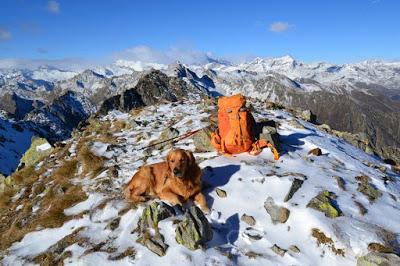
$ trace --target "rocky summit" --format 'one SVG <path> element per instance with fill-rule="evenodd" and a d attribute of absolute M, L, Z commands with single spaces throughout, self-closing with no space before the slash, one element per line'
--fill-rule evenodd
<path fill-rule="evenodd" d="M 206 140 L 215 122 L 217 106 L 208 96 L 189 92 L 180 97 L 182 87 L 159 72 L 152 72 L 148 81 L 169 91 L 162 94 L 143 95 L 139 85 L 132 88 L 141 102 L 140 106 L 132 105 L 126 108 L 118 105 L 90 117 L 65 139 L 52 145 L 43 139 L 34 138 L 24 158 L 25 165 L 7 176 L 0 176 L 0 261 L 5 265 L 40 264 L 50 265 L 67 264 L 175 265 L 178 260 L 180 265 L 357 265 L 395 265 L 399 259 L 398 231 L 400 190 L 399 174 L 392 170 L 392 165 L 352 145 L 325 128 L 295 116 L 292 111 L 284 108 L 268 108 L 263 100 L 249 100 L 256 122 L 274 121 L 274 129 L 270 139 L 279 142 L 281 158 L 276 162 L 268 147 L 255 157 L 246 153 L 233 156 L 219 155 Z M 190 202 L 181 207 L 173 206 L 153 198 L 142 204 L 134 204 L 124 201 L 122 189 L 141 165 L 163 161 L 171 148 L 191 149 L 202 170 L 203 190 L 210 211 L 207 215 Z M 15 135 L 24 133 L 11 123 L 3 126 Z M 178 136 L 195 131 L 199 133 L 177 140 Z M 316 147 L 320 149 L 319 156 L 307 154 Z M 144 103 L 150 99 L 158 101 Z"/>

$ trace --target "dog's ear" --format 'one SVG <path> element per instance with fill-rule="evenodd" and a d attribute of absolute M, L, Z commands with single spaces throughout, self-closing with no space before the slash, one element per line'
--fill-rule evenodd
<path fill-rule="evenodd" d="M 188 160 L 188 166 L 191 167 L 195 165 L 195 160 L 194 156 L 192 152 L 188 150 L 185 150 L 186 155 Z"/>

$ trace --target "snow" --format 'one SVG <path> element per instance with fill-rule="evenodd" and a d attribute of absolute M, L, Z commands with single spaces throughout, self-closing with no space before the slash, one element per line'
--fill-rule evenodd
<path fill-rule="evenodd" d="M 45 144 L 38 145 L 36 148 L 37 151 L 45 151 L 51 148 L 51 145 L 48 143 L 43 143 Z"/>
<path fill-rule="evenodd" d="M 91 151 L 107 158 L 107 165 L 119 165 L 118 177 L 109 178 L 106 171 L 96 177 L 75 181 L 82 185 L 89 196 L 86 200 L 64 211 L 67 216 L 88 212 L 80 217 L 69 221 L 59 228 L 45 229 L 27 234 L 21 241 L 13 244 L 2 263 L 6 265 L 27 263 L 27 258 L 35 256 L 78 228 L 83 226 L 80 236 L 88 238 L 94 244 L 105 242 L 108 247 L 114 247 L 117 251 L 111 254 L 103 250 L 85 253 L 91 246 L 73 244 L 65 249 L 72 252 L 72 257 L 65 259 L 63 263 L 73 265 L 177 265 L 267 265 L 354 265 L 357 257 L 366 254 L 368 242 L 383 242 L 377 233 L 382 228 L 399 234 L 400 210 L 397 203 L 388 193 L 400 197 L 399 176 L 388 170 L 385 174 L 374 168 L 367 166 L 366 161 L 383 167 L 384 165 L 378 158 L 367 154 L 336 137 L 321 131 L 312 124 L 298 120 L 305 128 L 299 129 L 292 126 L 290 121 L 296 119 L 284 111 L 269 111 L 256 105 L 254 114 L 256 119 L 267 118 L 277 121 L 280 125 L 278 130 L 285 149 L 279 161 L 274 161 L 271 151 L 266 149 L 256 157 L 245 154 L 228 157 L 219 155 L 215 152 L 195 153 L 203 172 L 203 181 L 211 186 L 203 191 L 211 211 L 207 217 L 214 231 L 214 237 L 203 250 L 191 251 L 175 242 L 175 225 L 171 217 L 159 223 L 160 231 L 164 236 L 169 248 L 165 257 L 159 257 L 136 242 L 137 234 L 133 233 L 144 206 L 121 213 L 127 206 L 122 197 L 122 187 L 144 162 L 143 148 L 158 137 L 166 127 L 171 126 L 178 129 L 181 134 L 206 126 L 209 110 L 203 104 L 192 101 L 180 104 L 164 104 L 145 108 L 136 116 L 116 111 L 110 112 L 102 121 L 120 119 L 139 122 L 140 126 L 114 134 L 118 145 L 96 142 L 92 143 Z M 344 215 L 333 219 L 325 217 L 323 213 L 306 207 L 307 203 L 323 189 L 337 194 L 337 203 Z M 289 220 L 283 224 L 273 224 L 270 217 L 264 208 L 264 202 L 270 195 L 276 204 L 290 209 Z M 372 178 L 370 182 L 382 192 L 382 196 L 372 204 L 357 189 L 355 177 L 359 175 L 366 175 Z M 318 228 L 334 241 L 335 246 L 345 250 L 345 257 L 338 256 L 325 246 L 318 247 L 311 233 L 312 228 Z M 288 202 L 283 202 L 294 178 L 305 176 L 303 185 Z M 130 247 L 136 250 L 135 258 L 126 257 L 118 261 L 111 261 L 109 257 L 120 253 Z M 282 258 L 270 249 L 275 244 L 284 249 L 288 249 L 290 245 L 296 245 L 300 250 L 300 254 L 288 250 Z M 146 163 L 162 162 L 168 150 L 155 152 L 148 158 Z M 174 146 L 194 150 L 192 139 L 183 139 Z M 251 227 L 239 219 L 244 214 L 255 217 L 256 225 Z M 108 179 L 107 191 L 96 191 L 96 182 Z M 346 191 L 340 190 L 333 176 L 341 176 L 345 181 Z M 368 210 L 364 217 L 360 215 L 354 200 L 361 202 Z M 308 155 L 308 150 L 320 147 L 324 155 L 318 157 Z M 119 216 L 121 221 L 114 231 L 108 228 L 108 224 Z M 218 198 L 214 188 L 220 188 L 227 192 L 227 198 Z M 381 179 L 387 174 L 397 180 L 385 185 Z M 245 254 L 250 251 L 259 254 L 254 260 Z M 252 240 L 248 234 L 257 234 L 261 236 L 260 240 Z M 219 250 L 231 253 L 232 260 L 223 255 Z M 72 139 L 71 152 L 75 152 L 76 139 Z M 148 133 L 148 138 L 137 138 Z M 111 199 L 107 193 L 113 193 Z"/>

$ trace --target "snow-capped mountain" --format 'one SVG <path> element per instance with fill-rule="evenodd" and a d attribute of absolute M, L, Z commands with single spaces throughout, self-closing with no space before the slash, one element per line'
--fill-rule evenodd
<path fill-rule="evenodd" d="M 51 121 L 69 121 L 64 115 L 73 112 L 74 106 L 64 112 L 53 112 L 51 120 L 47 115 L 43 115 L 43 111 L 64 95 L 70 95 L 77 102 L 92 106 L 86 114 L 77 115 L 83 120 L 98 111 L 106 100 L 114 97 L 116 101 L 126 91 L 134 89 L 140 79 L 155 69 L 164 73 L 168 76 L 182 80 L 197 91 L 214 96 L 241 93 L 250 97 L 279 103 L 291 108 L 310 109 L 317 117 L 317 122 L 329 124 L 333 129 L 366 135 L 370 145 L 374 152 L 385 158 L 389 158 L 400 162 L 400 130 L 397 125 L 400 118 L 400 62 L 367 61 L 355 64 L 336 65 L 327 63 L 302 63 L 289 56 L 277 58 L 257 58 L 251 61 L 238 64 L 234 64 L 227 61 L 208 58 L 206 63 L 201 65 L 186 65 L 178 62 L 170 65 L 148 62 L 118 60 L 112 64 L 96 67 L 79 72 L 44 66 L 33 70 L 9 69 L 0 71 L 0 109 L 7 112 L 10 117 L 17 120 L 27 119 L 41 125 L 44 129 L 36 129 L 44 135 L 49 136 L 54 140 L 65 138 L 71 130 L 69 126 L 59 139 L 52 133 L 61 132 L 62 124 L 50 125 Z M 45 134 L 46 130 L 54 127 L 51 134 Z M 110 106 L 125 104 L 113 102 Z"/>

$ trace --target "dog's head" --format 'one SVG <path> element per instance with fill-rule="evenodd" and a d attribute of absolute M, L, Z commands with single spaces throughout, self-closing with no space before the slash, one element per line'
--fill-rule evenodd
<path fill-rule="evenodd" d="M 188 176 L 187 173 L 191 167 L 195 164 L 195 160 L 193 155 L 191 151 L 189 151 L 181 149 L 174 149 L 176 150 L 171 150 L 168 154 L 166 159 L 169 171 L 175 177 L 182 178 L 182 179 Z"/>

